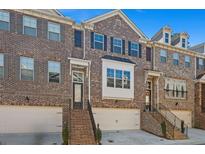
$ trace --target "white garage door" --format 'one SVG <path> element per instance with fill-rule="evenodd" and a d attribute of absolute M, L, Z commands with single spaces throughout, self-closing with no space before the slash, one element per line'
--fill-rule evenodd
<path fill-rule="evenodd" d="M 140 110 L 136 109 L 117 109 L 99 108 L 93 108 L 93 112 L 96 124 L 99 123 L 101 129 L 104 130 L 127 130 L 136 129 L 140 129 Z"/>
<path fill-rule="evenodd" d="M 0 106 L 0 133 L 27 133 L 48 132 L 61 132 L 62 118 L 62 108 L 60 107 L 32 107 L 26 106 L 28 107 L 22 106 Z"/>
<path fill-rule="evenodd" d="M 185 122 L 185 124 L 189 125 L 188 126 L 188 127 L 192 127 L 192 115 L 191 111 L 180 111 L 172 110 L 173 113 L 178 117 Z"/>

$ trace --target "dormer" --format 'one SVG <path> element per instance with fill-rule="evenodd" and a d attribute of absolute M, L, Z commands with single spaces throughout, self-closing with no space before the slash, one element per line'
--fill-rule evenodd
<path fill-rule="evenodd" d="M 166 44 L 170 45 L 171 43 L 171 35 L 172 31 L 170 27 L 169 26 L 165 26 L 159 30 L 152 38 L 152 39 L 150 40 L 155 41 Z"/>
<path fill-rule="evenodd" d="M 189 37 L 188 33 L 184 32 L 180 33 L 177 33 L 173 34 L 172 39 L 171 45 L 172 44 L 174 46 L 186 49 L 188 48 L 188 41 Z"/>

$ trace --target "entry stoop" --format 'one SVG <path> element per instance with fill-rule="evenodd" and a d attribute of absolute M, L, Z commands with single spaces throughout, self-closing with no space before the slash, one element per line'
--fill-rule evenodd
<path fill-rule="evenodd" d="M 71 110 L 70 119 L 70 144 L 75 145 L 81 145 L 92 144 L 96 144 L 95 139 L 94 132 L 92 126 L 91 118 L 88 110 L 82 110 L 78 109 L 80 110 Z"/>

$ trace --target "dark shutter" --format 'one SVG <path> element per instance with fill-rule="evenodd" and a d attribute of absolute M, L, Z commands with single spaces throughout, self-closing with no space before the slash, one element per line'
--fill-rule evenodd
<path fill-rule="evenodd" d="M 197 69 L 199 69 L 199 58 L 197 56 L 196 61 L 197 65 Z"/>
<path fill-rule="evenodd" d="M 205 71 L 205 59 L 203 59 L 203 68 Z"/>
<path fill-rule="evenodd" d="M 65 42 L 65 25 L 61 24 L 60 27 L 60 38 L 61 42 Z"/>
<path fill-rule="evenodd" d="M 33 69 L 34 73 L 33 79 L 34 81 L 39 83 L 39 76 L 40 78 L 39 73 L 39 69 L 40 65 L 39 67 L 39 61 L 35 58 L 33 58 L 34 64 L 34 71 Z"/>
<path fill-rule="evenodd" d="M 131 41 L 128 41 L 128 55 L 131 56 Z"/>
<path fill-rule="evenodd" d="M 75 39 L 74 37 L 75 41 L 74 39 L 75 45 L 75 47 L 82 47 L 82 31 L 78 30 L 75 30 L 74 33 Z"/>
<path fill-rule="evenodd" d="M 107 37 L 108 36 L 104 35 L 104 51 L 107 51 Z"/>
<path fill-rule="evenodd" d="M 139 58 L 143 57 L 142 56 L 142 48 L 140 43 L 139 45 Z"/>
<path fill-rule="evenodd" d="M 42 38 L 43 38 L 42 27 L 42 19 L 37 19 L 37 37 Z"/>
<path fill-rule="evenodd" d="M 60 62 L 60 72 L 61 70 L 60 75 L 60 83 L 64 84 L 62 83 L 64 83 L 65 71 L 64 73 L 65 67 L 65 66 L 63 62 Z"/>
<path fill-rule="evenodd" d="M 41 28 L 42 34 L 44 39 L 48 39 L 48 21 L 43 19 L 42 22 L 42 30 Z"/>
<path fill-rule="evenodd" d="M 94 48 L 94 32 L 91 32 L 91 48 Z"/>
<path fill-rule="evenodd" d="M 12 12 L 10 12 L 10 32 L 15 32 L 16 28 L 15 27 L 15 14 Z"/>
<path fill-rule="evenodd" d="M 109 38 L 111 39 L 110 42 L 110 46 L 111 50 L 110 48 L 111 52 L 113 52 L 113 37 Z"/>
<path fill-rule="evenodd" d="M 151 61 L 151 48 L 150 47 L 146 47 L 146 59 L 147 61 Z"/>
<path fill-rule="evenodd" d="M 17 32 L 18 34 L 22 34 L 23 28 L 23 16 L 19 14 L 17 16 Z"/>
<path fill-rule="evenodd" d="M 125 52 L 125 40 L 122 40 L 122 53 L 124 56 Z"/>

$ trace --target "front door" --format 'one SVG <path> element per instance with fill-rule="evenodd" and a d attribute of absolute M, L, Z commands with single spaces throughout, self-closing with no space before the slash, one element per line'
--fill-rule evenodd
<path fill-rule="evenodd" d="M 145 98 L 146 96 L 145 101 L 145 110 L 147 111 L 151 111 L 152 105 L 151 107 L 152 103 L 152 88 L 151 81 L 147 81 L 146 90 L 146 94 Z"/>
<path fill-rule="evenodd" d="M 81 72 L 73 72 L 73 108 L 76 109 L 83 109 L 83 90 L 84 78 L 84 74 Z"/>
<path fill-rule="evenodd" d="M 83 83 L 73 83 L 73 105 L 74 109 L 83 109 Z"/>

